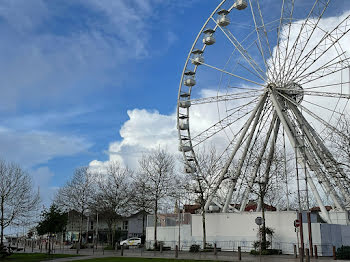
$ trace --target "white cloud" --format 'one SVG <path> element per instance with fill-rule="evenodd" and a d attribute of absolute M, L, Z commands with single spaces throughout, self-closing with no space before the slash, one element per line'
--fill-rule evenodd
<path fill-rule="evenodd" d="M 121 141 L 117 141 L 110 143 L 108 151 L 109 157 L 109 161 L 117 161 L 133 169 L 137 169 L 137 162 L 143 153 L 147 153 L 149 150 L 156 149 L 159 147 L 167 149 L 170 152 L 176 152 L 178 147 L 176 123 L 176 119 L 175 114 L 167 115 L 163 115 L 156 111 L 151 111 L 135 109 L 127 112 L 129 119 L 123 125 L 120 130 Z M 90 167 L 96 168 L 101 167 L 103 168 L 108 162 L 105 163 L 95 160 L 90 163 Z"/>

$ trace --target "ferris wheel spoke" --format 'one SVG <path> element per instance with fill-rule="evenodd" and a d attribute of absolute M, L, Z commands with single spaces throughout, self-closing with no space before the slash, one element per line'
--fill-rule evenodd
<path fill-rule="evenodd" d="M 283 0 L 280 19 L 277 34 L 277 50 L 275 54 L 274 55 L 275 73 L 275 81 L 279 81 L 278 77 L 279 71 L 281 68 L 281 55 L 282 57 L 281 47 L 283 50 L 283 48 L 281 40 L 284 36 L 287 39 L 289 39 L 289 35 L 293 17 L 294 5 L 294 0 Z M 284 34 L 282 29 L 285 24 L 285 20 L 288 23 L 289 27 L 287 36 Z M 288 47 L 289 46 L 285 47 L 286 53 L 288 49 Z M 287 45 L 289 41 L 290 40 L 287 40 Z M 278 64 L 278 69 L 277 66 L 277 62 Z"/>
<path fill-rule="evenodd" d="M 258 100 L 254 98 L 254 100 L 246 104 L 239 108 L 238 108 L 233 112 L 227 116 L 211 126 L 199 134 L 195 136 L 192 140 L 195 142 L 194 147 L 195 147 L 222 131 L 226 128 L 235 123 L 243 119 L 247 116 L 254 111 L 254 108 L 250 109 L 251 108 L 246 108 L 244 107 L 248 107 L 255 104 L 252 104 Z M 236 134 L 237 135 L 240 131 Z"/>
<path fill-rule="evenodd" d="M 259 90 L 257 91 L 250 91 L 234 93 L 225 95 L 209 97 L 202 98 L 189 100 L 191 104 L 191 105 L 195 105 L 209 103 L 213 103 L 229 101 L 243 99 L 255 97 L 261 95 L 264 90 Z"/>
<path fill-rule="evenodd" d="M 318 85 L 314 85 L 311 87 L 309 87 L 303 88 L 304 91 L 312 89 L 317 89 L 327 87 L 337 86 L 341 86 L 346 84 L 350 84 L 350 81 L 343 81 L 345 82 L 340 82 L 332 84 Z"/>
<path fill-rule="evenodd" d="M 334 69 L 332 72 L 331 70 L 327 73 L 322 74 L 320 75 L 316 75 L 312 77 L 314 78 L 306 79 L 305 81 L 301 81 L 300 83 L 301 85 L 306 84 L 308 84 L 312 82 L 323 78 L 331 75 L 341 71 L 345 69 L 342 67 L 340 68 Z"/>
<path fill-rule="evenodd" d="M 304 99 L 303 98 L 303 102 L 305 102 L 312 105 L 326 110 L 332 113 L 337 113 L 335 114 L 343 115 L 343 113 L 339 112 L 334 109 L 331 109 L 324 106 L 322 106 L 318 104 L 314 103 L 310 101 L 308 101 Z"/>
<path fill-rule="evenodd" d="M 328 52 L 341 39 L 350 31 L 350 14 L 344 19 L 331 31 L 326 33 L 321 39 L 300 61 L 294 68 L 294 73 L 288 75 L 292 75 L 288 79 L 293 79 L 300 70 L 300 75 L 307 71 L 310 67 Z"/>
<path fill-rule="evenodd" d="M 298 90 L 296 89 L 292 91 L 295 92 L 299 92 L 305 96 L 317 96 L 333 98 L 341 98 L 350 99 L 350 94 L 339 93 L 331 92 L 314 91 L 302 90 Z M 290 89 L 286 88 L 276 88 L 276 90 L 281 91 L 290 91 Z M 327 84 L 326 86 L 328 86 Z M 322 85 L 321 87 L 323 87 Z"/>
<path fill-rule="evenodd" d="M 287 69 L 284 75 L 284 78 L 287 79 L 292 72 L 290 72 L 294 70 L 306 48 L 321 19 L 329 4 L 330 0 L 324 1 L 326 0 L 316 0 L 313 6 L 306 19 L 302 25 L 300 29 L 299 33 L 285 61 L 287 62 L 289 58 L 290 60 Z M 296 57 L 296 49 L 299 51 L 299 55 Z M 296 58 L 294 63 L 293 61 L 294 57 Z"/>
<path fill-rule="evenodd" d="M 324 75 L 328 73 L 338 72 L 338 71 L 343 69 L 348 68 L 349 64 L 345 62 L 349 62 L 350 58 L 349 57 L 342 59 L 338 60 L 339 58 L 345 54 L 345 51 L 321 66 L 316 69 L 311 71 L 304 74 L 300 74 L 293 79 L 293 82 L 299 82 L 305 79 L 308 80 L 312 80 L 316 77 L 319 77 Z"/>
<path fill-rule="evenodd" d="M 287 33 L 286 35 L 282 29 L 282 31 L 279 36 L 278 41 L 278 46 L 280 47 L 278 52 L 279 62 L 279 66 L 276 79 L 277 81 L 282 82 L 282 73 L 284 70 L 286 63 L 286 62 L 288 55 L 290 40 L 292 23 L 293 19 L 294 9 L 294 0 L 287 0 L 288 4 L 287 5 L 283 5 L 283 12 L 287 10 L 287 15 L 285 16 L 289 16 L 288 23 L 288 28 Z M 281 37 L 287 40 L 285 41 L 280 42 Z M 285 62 L 281 62 L 282 59 Z M 288 13 L 287 9 L 288 11 L 289 9 L 289 15 Z M 284 52 L 281 51 L 284 49 Z M 283 53 L 283 58 L 282 56 Z"/>
<path fill-rule="evenodd" d="M 278 94 L 279 95 L 291 103 L 300 108 L 309 115 L 316 120 L 340 136 L 346 138 L 346 136 L 335 127 L 330 124 L 326 121 L 310 110 L 304 106 L 303 106 L 287 96 L 279 92 L 277 92 Z"/>
<path fill-rule="evenodd" d="M 205 63 L 202 63 L 200 64 L 216 70 L 229 75 L 237 78 L 259 86 L 264 86 L 264 84 L 263 83 L 259 83 L 241 76 L 234 74 L 219 68 Z"/>
<path fill-rule="evenodd" d="M 266 70 L 271 76 L 272 74 L 271 67 L 268 63 L 268 59 L 272 57 L 272 53 L 268 37 L 266 28 L 264 22 L 260 7 L 259 0 L 249 0 L 252 15 L 255 27 L 255 30 L 257 34 L 259 47 Z M 273 63 L 272 67 L 275 68 L 274 61 L 272 58 L 271 60 Z M 269 76 L 266 77 L 269 78 Z M 254 3 L 254 8 L 253 6 Z"/>
<path fill-rule="evenodd" d="M 236 38 L 231 32 L 228 28 L 223 28 L 217 24 L 217 22 L 213 17 L 212 19 L 220 29 L 226 37 L 233 45 L 240 54 L 255 72 L 259 77 L 262 81 L 266 82 L 266 78 L 265 73 L 248 52 L 243 46 Z"/>

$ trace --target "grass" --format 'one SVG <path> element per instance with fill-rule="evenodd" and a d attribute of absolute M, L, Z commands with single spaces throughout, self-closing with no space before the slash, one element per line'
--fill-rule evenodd
<path fill-rule="evenodd" d="M 174 262 L 172 261 L 181 262 L 187 262 L 196 261 L 194 260 L 189 260 L 173 259 L 153 258 L 144 258 L 136 257 L 134 258 L 130 257 L 126 258 L 116 257 L 109 257 L 104 258 L 101 258 L 81 260 L 75 260 L 78 262 Z M 206 261 L 202 261 L 200 262 L 204 262 Z"/>
<path fill-rule="evenodd" d="M 12 255 L 5 258 L 0 258 L 0 262 L 35 262 L 49 260 L 59 258 L 72 257 L 78 255 L 62 254 L 53 254 L 49 255 L 40 253 L 15 253 L 17 254 L 12 254 Z"/>

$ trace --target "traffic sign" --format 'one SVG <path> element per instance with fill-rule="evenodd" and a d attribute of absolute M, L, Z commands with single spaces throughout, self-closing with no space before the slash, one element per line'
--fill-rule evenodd
<path fill-rule="evenodd" d="M 294 227 L 300 227 L 300 223 L 301 225 L 300 220 L 299 221 L 298 219 L 294 221 Z"/>
<path fill-rule="evenodd" d="M 263 224 L 263 218 L 262 217 L 258 217 L 255 219 L 255 223 L 260 226 L 261 225 Z"/>

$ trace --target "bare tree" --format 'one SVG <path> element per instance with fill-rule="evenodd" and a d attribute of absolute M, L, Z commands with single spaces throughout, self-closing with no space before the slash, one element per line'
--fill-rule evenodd
<path fill-rule="evenodd" d="M 152 195 L 151 195 L 149 191 L 151 189 L 149 188 L 147 178 L 142 175 L 142 173 L 137 173 L 133 175 L 132 189 L 134 193 L 131 202 L 134 211 L 138 212 L 142 212 L 143 216 L 142 217 L 142 228 L 143 226 L 142 235 L 142 241 L 144 241 L 146 236 L 145 227 L 146 229 L 146 214 L 152 212 L 154 204 Z"/>
<path fill-rule="evenodd" d="M 87 212 L 92 201 L 93 196 L 94 192 L 93 181 L 94 183 L 93 174 L 89 171 L 88 167 L 81 167 L 76 169 L 73 176 L 71 180 L 67 182 L 64 186 L 59 189 L 56 195 L 55 201 L 58 206 L 65 210 L 69 211 L 74 210 L 80 213 L 79 234 L 79 242 L 81 245 L 82 239 L 82 235 L 83 219 Z"/>
<path fill-rule="evenodd" d="M 17 225 L 21 223 L 21 221 L 27 220 L 37 213 L 40 199 L 39 196 L 39 191 L 34 191 L 33 188 L 32 181 L 29 175 L 21 169 L 18 165 L 7 163 L 0 159 L 0 226 L 1 230 L 0 241 L 0 246 L 3 246 L 4 229 L 11 225 Z"/>
<path fill-rule="evenodd" d="M 341 132 L 334 132 L 330 131 L 329 133 L 331 144 L 329 148 L 331 148 L 333 152 L 332 152 L 337 159 L 341 167 L 348 173 L 350 173 L 350 114 L 348 113 L 344 113 L 346 114 L 340 116 L 337 120 L 338 124 L 338 128 L 337 129 Z M 350 177 L 345 178 L 349 181 Z"/>
<path fill-rule="evenodd" d="M 211 147 L 208 152 L 204 147 L 197 155 L 197 160 L 201 170 L 197 170 L 191 169 L 196 172 L 187 174 L 189 183 L 187 183 L 186 187 L 189 193 L 195 197 L 195 202 L 200 205 L 201 209 L 202 220 L 203 234 L 203 248 L 207 247 L 206 246 L 206 227 L 205 218 L 206 214 L 205 205 L 209 197 L 209 196 L 216 184 L 222 165 L 221 161 L 217 155 L 215 148 Z"/>
<path fill-rule="evenodd" d="M 109 231 L 109 241 L 112 246 L 114 243 L 114 235 L 113 233 L 117 222 L 120 217 L 131 213 L 132 208 L 131 199 L 133 199 L 134 193 L 131 183 L 132 183 L 132 173 L 130 169 L 122 167 L 118 162 L 110 162 L 107 167 L 106 172 L 100 173 L 97 183 L 97 192 L 94 197 L 94 202 L 91 208 L 103 215 L 107 222 L 108 227 Z"/>
<path fill-rule="evenodd" d="M 144 197 L 151 203 L 154 215 L 154 236 L 155 246 L 157 246 L 157 217 L 159 206 L 159 202 L 165 198 L 172 195 L 175 190 L 176 186 L 176 181 L 174 169 L 175 168 L 174 157 L 166 152 L 165 150 L 159 148 L 159 149 L 143 155 L 139 161 L 140 171 L 136 179 L 144 186 L 145 193 Z"/>

